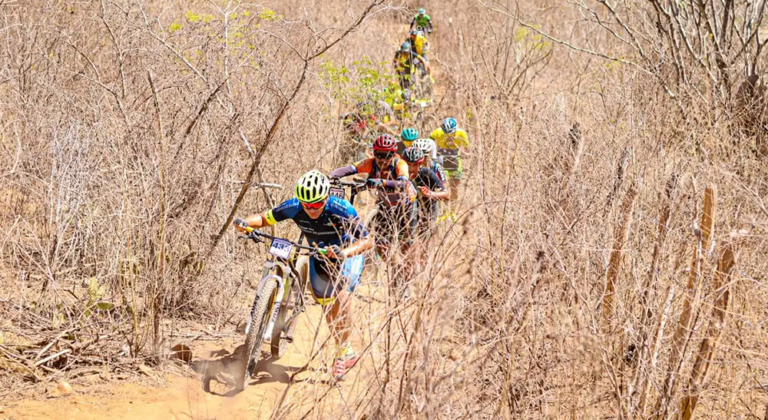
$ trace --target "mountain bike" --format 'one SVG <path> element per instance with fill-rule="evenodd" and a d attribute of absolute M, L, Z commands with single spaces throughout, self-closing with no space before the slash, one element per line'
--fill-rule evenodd
<path fill-rule="evenodd" d="M 261 344 L 266 340 L 270 340 L 270 354 L 276 360 L 283 356 L 292 342 L 298 316 L 305 311 L 306 304 L 304 295 L 307 279 L 301 278 L 295 267 L 296 258 L 301 255 L 314 256 L 324 255 L 326 250 L 302 245 L 296 242 L 266 234 L 241 223 L 247 234 L 241 239 L 250 239 L 257 243 L 264 243 L 266 238 L 271 241 L 267 258 L 247 322 L 245 344 L 241 358 L 241 368 L 239 372 L 243 377 L 236 377 L 236 391 L 242 391 L 255 371 L 261 355 Z M 308 252 L 299 254 L 293 250 L 303 250 Z M 298 242 L 303 241 L 301 236 Z"/>

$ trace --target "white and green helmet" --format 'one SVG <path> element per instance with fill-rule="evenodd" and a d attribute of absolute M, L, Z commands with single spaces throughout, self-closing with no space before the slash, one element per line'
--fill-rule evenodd
<path fill-rule="evenodd" d="M 325 199 L 329 195 L 330 187 L 330 181 L 326 175 L 316 170 L 311 170 L 300 177 L 296 184 L 295 191 L 295 196 L 300 202 L 307 203 L 314 203 Z"/>

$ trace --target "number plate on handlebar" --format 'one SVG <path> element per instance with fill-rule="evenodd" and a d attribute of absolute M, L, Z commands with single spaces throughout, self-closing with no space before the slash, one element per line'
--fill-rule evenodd
<path fill-rule="evenodd" d="M 334 196 L 343 199 L 345 198 L 345 192 L 344 188 L 335 187 L 331 187 L 330 190 L 330 196 Z"/>
<path fill-rule="evenodd" d="M 290 242 L 278 239 L 274 239 L 269 250 L 269 253 L 277 257 L 285 259 L 289 259 L 293 248 L 293 246 Z"/>

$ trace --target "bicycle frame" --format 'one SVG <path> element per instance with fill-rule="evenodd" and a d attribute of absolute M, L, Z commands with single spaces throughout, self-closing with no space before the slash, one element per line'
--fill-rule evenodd
<path fill-rule="evenodd" d="M 291 314 L 291 318 L 285 321 L 283 327 L 284 331 L 288 328 L 299 313 L 303 312 L 305 304 L 303 289 L 307 285 L 302 280 L 292 261 L 296 255 L 292 249 L 288 259 L 275 255 L 270 252 L 263 267 L 261 279 L 257 288 L 257 292 L 248 317 L 245 331 L 247 335 L 252 325 L 254 311 L 258 304 L 265 286 L 270 281 L 276 281 L 278 286 L 276 298 L 271 302 L 272 308 L 269 320 L 265 328 L 264 334 L 261 338 L 262 341 L 271 336 L 278 314 L 286 295 L 293 284 L 292 277 L 301 283 L 297 296 L 299 310 Z M 264 242 L 256 237 L 285 241 L 284 239 L 274 237 L 251 229 L 248 237 L 257 242 Z M 301 249 L 313 250 L 313 248 L 300 245 L 303 239 L 303 233 L 296 243 L 291 243 L 292 246 Z M 276 275 L 273 271 L 276 267 L 283 276 Z"/>

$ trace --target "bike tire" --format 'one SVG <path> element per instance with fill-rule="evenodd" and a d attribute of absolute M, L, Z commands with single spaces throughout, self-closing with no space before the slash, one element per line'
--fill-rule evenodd
<path fill-rule="evenodd" d="M 292 280 L 285 294 L 274 325 L 272 331 L 272 335 L 270 343 L 270 349 L 272 357 L 277 360 L 284 356 L 291 343 L 291 341 L 284 337 L 282 333 L 286 319 L 296 307 L 296 293 Z M 296 327 L 298 319 L 293 319 L 286 332 L 286 336 L 292 337 Z"/>
<path fill-rule="evenodd" d="M 259 355 L 254 358 L 253 353 L 260 351 L 263 336 L 271 314 L 270 310 L 277 294 L 277 281 L 270 280 L 265 283 L 260 296 L 259 295 L 251 313 L 252 320 L 250 329 L 246 337 L 245 344 L 241 357 L 241 367 L 238 372 L 242 375 L 236 380 L 236 390 L 239 392 L 244 390 L 248 383 L 258 361 Z"/>

